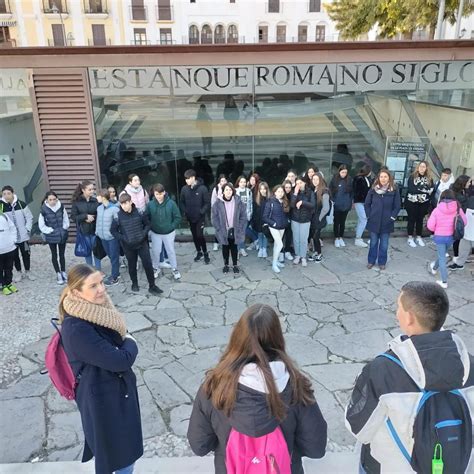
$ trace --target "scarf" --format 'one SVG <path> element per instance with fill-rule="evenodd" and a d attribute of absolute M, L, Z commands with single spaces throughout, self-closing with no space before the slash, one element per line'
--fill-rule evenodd
<path fill-rule="evenodd" d="M 63 299 L 63 307 L 66 313 L 70 315 L 97 325 L 116 331 L 123 337 L 127 334 L 127 330 L 124 318 L 117 310 L 110 299 L 108 295 L 106 295 L 106 302 L 100 305 L 89 302 L 79 297 L 74 296 L 71 292 Z"/>
<path fill-rule="evenodd" d="M 383 194 L 387 193 L 388 189 L 388 185 L 384 186 L 376 185 L 374 189 L 377 194 Z"/>

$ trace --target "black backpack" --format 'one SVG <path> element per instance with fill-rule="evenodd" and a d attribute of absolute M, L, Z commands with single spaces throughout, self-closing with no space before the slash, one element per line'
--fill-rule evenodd
<path fill-rule="evenodd" d="M 415 472 L 422 474 L 464 474 L 470 461 L 472 446 L 472 421 L 467 403 L 460 390 L 453 390 L 446 392 L 442 392 L 421 390 L 422 396 L 417 406 L 412 435 L 415 441 L 411 455 L 403 444 L 390 419 L 386 418 L 386 425 L 394 441 Z M 393 361 L 406 371 L 401 361 L 389 354 L 385 353 L 380 355 Z"/>

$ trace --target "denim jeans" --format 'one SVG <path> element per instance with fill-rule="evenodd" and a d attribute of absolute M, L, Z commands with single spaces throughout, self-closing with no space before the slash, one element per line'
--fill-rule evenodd
<path fill-rule="evenodd" d="M 101 269 L 101 261 L 94 256 L 92 252 L 90 256 L 85 257 L 85 260 L 88 265 L 93 266 L 98 270 L 100 271 Z M 95 241 L 96 236 L 94 235 L 90 235 L 84 234 L 84 238 L 88 240 L 89 245 L 91 249 L 93 249 Z"/>
<path fill-rule="evenodd" d="M 245 232 L 245 236 L 249 238 L 252 242 L 254 242 L 258 240 L 258 234 L 254 231 L 250 225 L 248 223 Z M 245 241 L 238 245 L 239 250 L 245 248 Z"/>
<path fill-rule="evenodd" d="M 435 269 L 439 269 L 441 280 L 446 283 L 448 279 L 448 272 L 446 263 L 446 252 L 451 246 L 454 240 L 452 236 L 437 236 L 433 236 L 433 240 L 436 244 L 437 248 L 438 256 L 433 268 Z"/>
<path fill-rule="evenodd" d="M 367 223 L 367 219 L 365 211 L 364 203 L 355 203 L 354 205 L 356 213 L 357 213 L 358 221 L 356 229 L 356 239 L 358 239 L 362 238 L 363 233 L 365 229 Z"/>
<path fill-rule="evenodd" d="M 258 234 L 258 241 L 259 249 L 267 249 L 268 244 L 268 240 L 266 236 L 261 232 L 259 233 Z"/>
<path fill-rule="evenodd" d="M 310 228 L 310 222 L 302 223 L 297 222 L 292 220 L 291 225 L 293 236 L 293 243 L 296 257 L 306 258 L 307 251 L 308 245 L 308 239 Z"/>
<path fill-rule="evenodd" d="M 102 240 L 102 244 L 105 251 L 111 262 L 112 272 L 111 270 L 111 275 L 113 279 L 118 278 L 119 274 L 119 265 L 120 247 L 119 242 L 115 239 L 110 240 Z"/>
<path fill-rule="evenodd" d="M 128 466 L 115 471 L 115 474 L 132 474 L 134 470 L 134 464 L 136 463 L 134 463 Z"/>
<path fill-rule="evenodd" d="M 380 233 L 370 232 L 370 243 L 368 257 L 368 263 L 374 265 L 376 262 L 379 265 L 385 265 L 387 261 L 389 239 L 390 233 Z"/>

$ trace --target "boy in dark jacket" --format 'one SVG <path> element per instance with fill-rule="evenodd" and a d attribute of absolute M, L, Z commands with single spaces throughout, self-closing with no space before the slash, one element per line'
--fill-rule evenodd
<path fill-rule="evenodd" d="M 149 293 L 157 295 L 163 292 L 159 287 L 155 285 L 153 270 L 148 242 L 148 235 L 150 228 L 150 224 L 146 214 L 140 214 L 132 202 L 130 195 L 125 193 L 120 196 L 119 200 L 121 208 L 118 214 L 117 219 L 113 221 L 111 228 L 111 233 L 121 244 L 128 262 L 129 273 L 132 283 L 132 291 L 138 293 L 139 289 L 137 275 L 137 259 L 140 257 L 149 285 Z"/>
<path fill-rule="evenodd" d="M 197 262 L 204 257 L 205 264 L 209 264 L 210 260 L 204 235 L 204 226 L 205 216 L 210 208 L 210 198 L 208 190 L 202 183 L 202 181 L 196 179 L 196 173 L 193 169 L 189 169 L 184 174 L 186 185 L 181 189 L 180 200 L 180 206 L 182 214 L 185 214 L 189 222 L 192 235 L 197 254 L 193 261 Z"/>
<path fill-rule="evenodd" d="M 388 419 L 399 437 L 399 441 L 411 456 L 414 442 L 413 438 L 415 415 L 425 391 L 446 392 L 456 390 L 466 401 L 470 415 L 471 421 L 474 409 L 474 401 L 471 395 L 474 384 L 474 359 L 459 336 L 442 328 L 449 311 L 449 302 L 446 292 L 434 282 L 411 281 L 404 285 L 398 298 L 397 317 L 403 335 L 398 336 L 389 343 L 389 349 L 383 356 L 377 357 L 366 365 L 357 379 L 350 402 L 346 410 L 346 426 L 362 444 L 360 473 L 377 474 L 381 472 L 404 473 L 414 472 L 402 451 L 392 437 Z M 461 471 L 448 470 L 446 464 L 444 472 L 473 472 L 468 468 Z M 422 426 L 427 430 L 432 430 L 430 426 Z"/>

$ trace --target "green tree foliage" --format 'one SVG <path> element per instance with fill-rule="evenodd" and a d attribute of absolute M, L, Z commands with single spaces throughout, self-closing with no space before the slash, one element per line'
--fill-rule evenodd
<path fill-rule="evenodd" d="M 428 28 L 433 35 L 437 21 L 439 0 L 333 0 L 326 8 L 331 19 L 336 23 L 343 39 L 355 39 L 360 35 L 368 33 L 374 26 L 378 26 L 378 35 L 383 38 L 392 38 L 400 33 L 409 38 L 415 30 Z M 445 17 L 451 24 L 455 23 L 460 0 L 446 0 Z M 474 2 L 470 0 L 465 0 L 463 16 L 467 16 L 474 11 Z"/>

